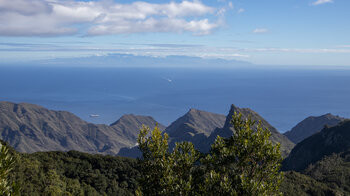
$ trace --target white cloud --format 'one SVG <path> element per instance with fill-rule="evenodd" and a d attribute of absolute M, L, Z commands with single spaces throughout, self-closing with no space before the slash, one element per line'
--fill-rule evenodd
<path fill-rule="evenodd" d="M 111 43 L 108 45 L 97 45 L 89 43 L 86 45 L 79 43 L 72 43 L 68 46 L 64 43 L 47 44 L 25 43 L 8 43 L 0 43 L 0 49 L 3 53 L 10 52 L 9 54 L 14 54 L 27 55 L 29 58 L 52 58 L 48 55 L 54 54 L 58 57 L 78 57 L 83 55 L 87 56 L 92 55 L 106 55 L 111 53 L 130 54 L 144 56 L 148 56 L 163 57 L 172 55 L 193 56 L 207 58 L 216 58 L 231 59 L 244 60 L 257 58 L 259 56 L 271 55 L 275 57 L 281 55 L 294 55 L 302 54 L 304 57 L 309 55 L 321 57 L 329 55 L 340 55 L 349 56 L 350 52 L 350 48 L 346 47 L 339 48 L 335 46 L 332 48 L 279 48 L 272 47 L 252 48 L 226 47 L 217 47 L 201 45 L 195 45 L 179 43 L 155 44 L 129 43 L 131 44 L 121 43 Z M 6 55 L 2 55 L 0 59 L 4 59 L 8 58 L 14 60 L 19 60 L 14 57 L 9 57 Z M 41 53 L 41 57 L 36 55 Z"/>
<path fill-rule="evenodd" d="M 318 0 L 314 2 L 313 1 L 312 5 L 318 5 L 328 3 L 333 3 L 333 0 Z"/>
<path fill-rule="evenodd" d="M 237 13 L 241 13 L 245 12 L 245 9 L 241 8 L 237 11 Z"/>
<path fill-rule="evenodd" d="M 258 29 L 254 29 L 253 32 L 254 33 L 259 34 L 266 33 L 270 30 L 263 28 L 256 28 Z"/>
<path fill-rule="evenodd" d="M 39 12 L 49 12 L 50 10 L 50 6 L 45 2 L 41 0 L 33 0 L 29 1 L 21 0 L 1 0 L 0 3 L 0 11 L 3 12 L 16 12 L 20 14 L 26 15 L 30 15 L 35 14 Z"/>
<path fill-rule="evenodd" d="M 227 11 L 228 10 L 224 7 L 220 9 L 219 9 L 216 14 L 218 16 L 223 16 Z"/>
<path fill-rule="evenodd" d="M 230 1 L 227 3 L 228 4 L 224 6 L 217 10 L 219 11 L 216 12 L 216 16 L 222 17 L 220 19 L 220 20 L 224 20 L 223 18 L 226 12 L 230 10 L 233 10 L 234 8 L 234 6 L 232 2 Z"/>
<path fill-rule="evenodd" d="M 52 36 L 88 32 L 88 35 L 121 34 L 137 33 L 142 32 L 191 32 L 194 34 L 209 34 L 214 29 L 220 26 L 214 22 L 212 22 L 208 19 L 209 15 L 214 15 L 216 9 L 205 5 L 198 0 L 189 1 L 185 0 L 178 3 L 174 2 L 159 4 L 139 1 L 127 4 L 116 3 L 113 1 L 86 1 L 88 2 L 69 0 L 62 1 L 56 0 L 5 0 L 7 1 L 0 0 L 0 35 L 11 36 Z"/>
<path fill-rule="evenodd" d="M 331 53 L 345 54 L 350 53 L 350 49 L 343 49 L 325 48 L 255 48 L 251 49 L 244 49 L 241 51 L 250 52 L 276 52 L 295 53 L 314 53 L 318 54 Z"/>
<path fill-rule="evenodd" d="M 338 45 L 340 46 L 335 46 L 338 48 L 350 48 L 350 45 Z"/>
<path fill-rule="evenodd" d="M 218 26 L 209 22 L 208 19 L 188 21 L 181 19 L 174 18 L 160 19 L 150 18 L 145 20 L 141 21 L 136 24 L 132 21 L 118 21 L 118 25 L 111 25 L 105 24 L 94 26 L 87 32 L 91 35 L 116 34 L 128 33 L 149 32 L 179 32 L 188 31 L 198 35 L 202 35 L 209 34 L 212 30 Z"/>
<path fill-rule="evenodd" d="M 229 8 L 233 9 L 234 7 L 232 2 L 230 1 L 228 4 Z"/>

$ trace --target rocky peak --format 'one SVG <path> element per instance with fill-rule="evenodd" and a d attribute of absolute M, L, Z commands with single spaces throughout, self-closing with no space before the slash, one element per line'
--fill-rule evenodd
<path fill-rule="evenodd" d="M 122 123 L 129 124 L 137 123 L 138 124 L 146 122 L 156 122 L 153 117 L 149 116 L 145 116 L 130 114 L 126 114 L 121 117 L 115 122 L 110 125 L 111 126 L 117 125 Z"/>
<path fill-rule="evenodd" d="M 258 114 L 252 110 L 248 108 L 240 108 L 232 104 L 229 112 L 226 119 L 224 126 L 226 128 L 228 128 L 232 126 L 230 122 L 235 112 L 237 113 L 241 113 L 243 118 L 247 118 L 250 114 L 254 121 L 257 115 L 258 117 Z"/>
<path fill-rule="evenodd" d="M 196 133 L 201 133 L 207 136 L 209 136 L 212 131 L 216 128 L 219 127 L 221 128 L 223 125 L 225 120 L 225 116 L 223 115 L 204 111 L 191 108 L 186 114 L 179 118 L 170 125 L 170 126 L 166 128 L 165 132 L 169 134 L 169 136 L 177 136 L 183 134 L 179 132 L 186 132 L 190 129 L 184 130 L 186 129 L 179 130 L 185 126 L 189 128 Z"/>
<path fill-rule="evenodd" d="M 211 144 L 214 142 L 218 135 L 222 137 L 228 137 L 232 136 L 233 127 L 232 126 L 230 122 L 235 112 L 237 113 L 241 113 L 243 118 L 247 118 L 249 116 L 255 121 L 260 121 L 263 128 L 268 128 L 271 133 L 271 135 L 270 140 L 274 143 L 280 143 L 281 145 L 281 151 L 283 156 L 286 156 L 291 150 L 294 146 L 294 143 L 290 141 L 287 137 L 278 132 L 278 131 L 256 112 L 248 108 L 240 108 L 232 104 L 229 113 L 226 118 L 225 124 L 223 128 L 218 128 L 209 136 L 207 141 L 201 144 L 201 146 L 204 152 L 207 152 L 209 149 Z"/>

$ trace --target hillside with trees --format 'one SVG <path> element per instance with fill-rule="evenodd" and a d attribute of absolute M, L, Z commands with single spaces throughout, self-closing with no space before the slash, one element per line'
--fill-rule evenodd
<path fill-rule="evenodd" d="M 0 158 L 1 166 L 0 173 L 2 181 L 0 187 L 3 194 L 11 192 L 15 195 L 16 191 L 20 191 L 21 195 L 147 195 L 155 193 L 159 195 L 179 194 L 184 195 L 278 195 L 282 193 L 286 195 L 350 195 L 350 155 L 348 137 L 350 121 L 345 121 L 334 127 L 329 127 L 297 144 L 288 157 L 282 162 L 280 151 L 280 144 L 271 139 L 274 133 L 268 130 L 264 121 L 256 122 L 251 115 L 233 113 L 233 119 L 229 120 L 231 133 L 225 137 L 217 136 L 210 149 L 207 153 L 199 152 L 191 142 L 177 142 L 173 150 L 169 149 L 170 140 L 168 134 L 156 126 L 153 130 L 144 125 L 138 138 L 139 147 L 143 155 L 140 159 L 125 158 L 107 155 L 91 154 L 76 151 L 62 152 L 54 151 L 50 152 L 20 153 L 9 146 L 8 150 L 2 148 Z M 120 126 L 128 126 L 131 116 L 126 116 L 126 120 L 121 120 Z M 201 114 L 198 110 L 194 114 Z M 279 170 L 282 165 L 283 171 Z"/>
<path fill-rule="evenodd" d="M 350 150 L 342 153 L 334 154 L 325 157 L 321 160 L 315 163 L 310 165 L 304 170 L 300 172 L 292 171 L 285 171 L 285 178 L 281 186 L 281 190 L 284 194 L 289 196 L 298 195 L 312 195 L 316 196 L 323 195 L 329 195 L 333 196 L 344 195 L 350 195 Z"/>
<path fill-rule="evenodd" d="M 307 168 L 310 164 L 314 164 L 318 161 L 322 160 L 326 156 L 328 156 L 334 153 L 338 154 L 350 150 L 350 120 L 343 122 L 336 126 L 332 127 L 326 127 L 321 131 L 307 138 L 295 146 L 287 158 L 284 160 L 283 167 L 284 170 L 290 170 L 301 171 Z"/>
<path fill-rule="evenodd" d="M 136 160 L 127 158 L 99 155 L 94 155 L 73 151 L 67 152 L 41 152 L 30 154 L 15 154 L 17 161 L 15 168 L 11 173 L 11 179 L 17 183 L 20 187 L 21 195 L 106 195 L 133 195 L 138 184 L 137 179 L 139 176 L 139 169 Z"/>

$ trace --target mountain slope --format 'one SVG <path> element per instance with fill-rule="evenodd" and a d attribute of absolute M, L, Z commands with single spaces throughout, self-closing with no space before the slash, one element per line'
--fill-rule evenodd
<path fill-rule="evenodd" d="M 224 125 L 225 119 L 224 115 L 212 113 L 195 109 L 190 109 L 188 112 L 169 125 L 163 132 L 169 134 L 169 146 L 171 150 L 174 147 L 176 142 L 187 141 L 191 142 L 195 145 L 196 149 L 202 141 L 207 139 L 207 138 L 215 129 Z M 130 148 L 126 147 L 122 148 L 118 154 L 119 156 L 130 157 L 136 158 L 142 156 L 141 152 L 139 151 L 138 147 L 134 147 Z"/>
<path fill-rule="evenodd" d="M 338 153 L 348 151 L 350 148 L 350 121 L 347 120 L 334 127 L 325 128 L 321 131 L 307 138 L 301 142 L 296 145 L 287 158 L 283 161 L 283 170 L 291 170 L 300 171 L 306 168 L 311 164 L 316 162 L 320 160 L 324 157 L 330 155 L 334 153 Z"/>
<path fill-rule="evenodd" d="M 190 109 L 186 114 L 175 121 L 168 127 L 163 131 L 168 134 L 170 139 L 170 147 L 173 147 L 175 144 L 175 142 L 186 141 L 190 141 L 196 146 L 203 140 L 207 139 L 212 132 L 217 128 L 223 127 L 226 117 L 223 115 L 208 112 L 194 109 Z"/>
<path fill-rule="evenodd" d="M 213 143 L 218 135 L 225 137 L 230 137 L 232 134 L 233 127 L 231 126 L 230 121 L 234 112 L 241 113 L 244 118 L 251 116 L 253 120 L 261 121 L 263 127 L 268 128 L 271 132 L 271 141 L 281 143 L 281 152 L 283 156 L 287 156 L 294 146 L 294 143 L 290 141 L 287 137 L 281 134 L 257 113 L 250 109 L 246 108 L 240 108 L 232 105 L 229 113 L 226 118 L 222 115 L 192 109 L 187 113 L 174 122 L 168 127 L 166 128 L 165 132 L 169 134 L 169 146 L 172 150 L 175 144 L 175 142 L 188 141 L 192 142 L 195 146 L 195 148 L 205 153 L 209 151 L 212 143 Z M 133 148 L 123 148 L 118 155 L 129 157 L 138 157 L 142 155 L 136 146 Z"/>
<path fill-rule="evenodd" d="M 250 109 L 246 108 L 239 108 L 232 104 L 228 115 L 227 116 L 225 123 L 223 128 L 218 128 L 211 134 L 207 140 L 202 142 L 200 146 L 201 150 L 205 152 L 209 151 L 210 147 L 210 146 L 215 140 L 218 135 L 222 137 L 230 137 L 232 134 L 233 127 L 230 123 L 232 116 L 235 112 L 240 113 L 242 113 L 243 118 L 248 118 L 246 117 L 251 116 L 252 120 L 259 121 L 261 121 L 263 129 L 264 128 L 268 128 L 271 133 L 271 135 L 270 140 L 275 143 L 277 143 L 277 142 L 281 144 L 281 152 L 283 156 L 285 156 L 291 151 L 294 146 L 294 143 L 292 142 L 285 136 L 280 133 L 256 112 Z"/>
<path fill-rule="evenodd" d="M 306 138 L 320 131 L 325 127 L 323 126 L 334 126 L 345 120 L 344 118 L 337 116 L 336 116 L 329 113 L 324 115 L 316 117 L 315 116 L 311 116 L 305 119 L 299 123 L 289 131 L 283 134 L 286 136 L 293 142 L 295 143 L 299 143 L 300 142 Z"/>
<path fill-rule="evenodd" d="M 53 111 L 37 105 L 25 103 L 18 104 L 7 102 L 0 102 L 0 138 L 6 141 L 17 150 L 21 152 L 54 151 L 63 151 L 74 150 L 92 153 L 117 154 L 121 147 L 132 146 L 136 143 L 136 135 L 143 124 L 154 126 L 157 122 L 148 117 L 129 115 L 125 116 L 110 126 L 100 124 L 96 125 L 82 120 L 73 114 L 65 111 Z"/>
<path fill-rule="evenodd" d="M 350 151 L 346 151 L 344 152 L 330 155 L 325 157 L 321 160 L 315 163 L 310 165 L 304 170 L 300 172 L 290 171 L 284 172 L 285 179 L 282 183 L 281 187 L 281 191 L 286 195 L 350 195 Z"/>
<path fill-rule="evenodd" d="M 148 116 L 144 116 L 129 114 L 125 115 L 123 115 L 120 119 L 110 125 L 113 129 L 117 130 L 117 132 L 122 133 L 123 137 L 127 139 L 129 141 L 135 141 L 134 145 L 137 141 L 138 135 L 143 124 L 152 128 L 153 128 L 157 125 L 160 130 L 164 130 L 165 128 L 166 127 L 161 124 L 156 122 L 153 118 L 153 117 Z"/>

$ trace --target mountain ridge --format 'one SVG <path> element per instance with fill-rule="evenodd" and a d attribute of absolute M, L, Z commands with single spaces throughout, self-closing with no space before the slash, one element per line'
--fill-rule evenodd
<path fill-rule="evenodd" d="M 171 150 L 174 147 L 176 142 L 180 142 L 185 141 L 192 142 L 197 149 L 199 144 L 202 140 L 206 140 L 207 138 L 215 128 L 223 126 L 225 121 L 225 115 L 213 113 L 192 108 L 186 113 L 177 119 L 173 122 L 165 129 L 163 133 L 167 133 L 169 135 L 169 139 L 168 143 Z M 131 148 L 125 147 L 127 148 L 122 148 L 118 154 L 120 156 L 137 158 L 143 156 L 137 146 Z"/>
<path fill-rule="evenodd" d="M 251 116 L 253 120 L 257 121 L 261 121 L 263 127 L 269 129 L 271 133 L 271 137 L 270 138 L 273 143 L 281 143 L 281 151 L 282 155 L 286 157 L 292 149 L 294 147 L 294 143 L 290 141 L 287 137 L 280 133 L 257 113 L 249 108 L 239 108 L 232 104 L 228 115 L 227 116 L 215 114 L 208 112 L 192 109 L 172 123 L 169 127 L 166 128 L 164 132 L 169 134 L 169 146 L 171 150 L 175 146 L 175 142 L 188 141 L 192 142 L 194 144 L 195 148 L 204 153 L 207 153 L 210 149 L 211 144 L 215 141 L 216 137 L 219 135 L 223 137 L 230 137 L 232 134 L 233 128 L 230 121 L 234 112 L 242 113 L 243 118 L 248 118 L 246 117 Z M 208 114 L 216 116 L 221 119 L 221 124 L 214 121 L 211 122 L 211 131 L 205 133 L 205 131 L 201 131 L 198 127 L 194 121 L 190 118 L 192 114 L 196 114 L 201 113 L 206 114 L 207 118 L 203 118 L 208 120 Z M 123 156 L 135 157 L 139 157 L 143 154 L 139 151 L 136 146 L 132 148 L 123 148 L 118 155 Z M 199 122 L 203 121 L 202 118 Z"/>
<path fill-rule="evenodd" d="M 152 127 L 158 124 L 163 128 L 165 127 L 148 117 L 134 116 L 133 122 L 139 122 L 127 130 L 137 129 L 134 127 L 139 127 L 136 131 L 126 132 L 127 121 L 124 121 L 124 124 L 117 123 L 112 126 L 101 124 L 95 124 L 86 122 L 70 112 L 49 110 L 41 106 L 27 103 L 22 103 L 0 102 L 0 138 L 6 141 L 18 151 L 30 153 L 40 151 L 60 151 L 77 150 L 83 152 L 109 154 L 117 154 L 121 147 L 131 146 L 135 145 L 138 132 L 143 124 L 147 124 Z"/>
<path fill-rule="evenodd" d="M 334 126 L 345 120 L 346 119 L 329 113 L 319 116 L 312 116 L 308 117 L 302 121 L 300 122 L 289 131 L 285 132 L 284 135 L 288 137 L 292 142 L 297 143 L 298 143 L 310 136 L 320 131 L 325 127 L 323 126 Z"/>
<path fill-rule="evenodd" d="M 283 156 L 287 156 L 294 146 L 294 143 L 292 142 L 285 136 L 279 132 L 256 112 L 248 108 L 240 108 L 232 104 L 228 115 L 227 116 L 225 123 L 223 128 L 217 128 L 208 138 L 208 140 L 202 142 L 201 144 L 201 148 L 202 148 L 204 152 L 208 152 L 210 148 L 210 146 L 215 140 L 218 135 L 222 137 L 230 137 L 233 133 L 234 129 L 230 122 L 235 112 L 237 113 L 241 113 L 243 118 L 245 119 L 249 117 L 250 116 L 253 120 L 257 122 L 261 122 L 262 127 L 264 128 L 268 128 L 271 133 L 271 135 L 270 139 L 273 143 L 277 143 L 277 142 L 281 144 L 281 152 Z"/>
<path fill-rule="evenodd" d="M 165 133 L 169 133 L 169 147 L 174 147 L 176 142 L 187 141 L 191 142 L 202 152 L 208 152 L 212 143 L 213 143 L 218 135 L 225 137 L 231 137 L 233 128 L 230 121 L 234 112 L 241 112 L 244 118 L 251 116 L 253 120 L 261 122 L 263 127 L 269 129 L 271 133 L 271 140 L 275 143 L 281 143 L 281 152 L 285 157 L 294 145 L 287 137 L 281 134 L 257 113 L 251 109 L 245 108 L 239 108 L 232 104 L 228 116 L 199 110 L 192 108 L 185 114 L 176 120 L 166 128 L 149 116 L 141 116 L 130 114 L 123 115 L 120 119 L 109 125 L 89 123 L 81 119 L 70 112 L 49 110 L 43 107 L 32 104 L 23 103 L 18 104 L 7 102 L 0 102 L 0 124 L 1 138 L 7 141 L 17 150 L 21 152 L 49 151 L 56 150 L 62 151 L 77 150 L 82 152 L 121 155 L 119 150 L 123 149 L 124 154 L 121 156 L 129 156 L 124 152 L 129 152 L 136 144 L 139 131 L 143 124 L 153 129 L 156 125 Z"/>

